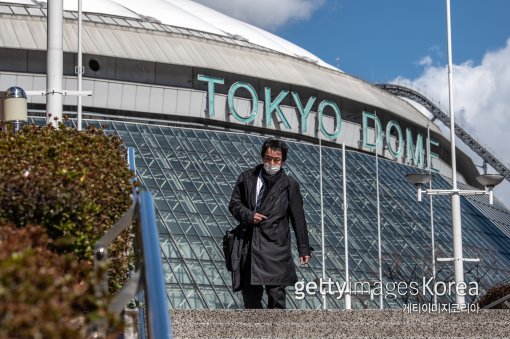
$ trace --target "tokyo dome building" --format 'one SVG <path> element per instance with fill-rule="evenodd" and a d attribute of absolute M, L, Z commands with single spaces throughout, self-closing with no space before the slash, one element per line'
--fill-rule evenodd
<path fill-rule="evenodd" d="M 92 91 L 92 96 L 82 97 L 83 126 L 102 126 L 107 133 L 119 135 L 127 147 L 134 147 L 138 181 L 154 195 L 168 301 L 171 308 L 242 308 L 242 296 L 232 292 L 230 274 L 225 267 L 221 244 L 223 233 L 238 225 L 227 209 L 234 184 L 239 173 L 260 163 L 260 146 L 267 137 L 274 136 L 287 141 L 290 149 L 284 169 L 300 183 L 311 245 L 315 249 L 310 264 L 296 267 L 300 283 L 317 282 L 321 277 L 342 285 L 348 272 L 351 281 L 367 287 L 368 293 L 351 293 L 353 308 L 400 308 L 410 301 L 427 302 L 433 298 L 422 285 L 434 279 L 447 285 L 454 280 L 453 262 L 434 260 L 453 257 L 451 197 L 424 195 L 421 202 L 417 201 L 416 188 L 405 178 L 408 173 L 432 173 L 431 186 L 435 189 L 451 189 L 451 142 L 434 121 L 425 116 L 406 100 L 330 65 L 311 53 L 275 35 L 188 0 L 89 0 L 83 2 L 83 90 Z M 47 5 L 45 1 L 1 0 L 0 5 L 0 91 L 16 85 L 28 91 L 45 91 L 47 64 Z M 462 196 L 461 200 L 463 257 L 480 259 L 464 263 L 465 282 L 477 287 L 476 293 L 466 295 L 467 302 L 473 302 L 490 287 L 510 279 L 510 212 L 496 197 L 490 206 L 487 196 Z M 77 90 L 78 28 L 77 1 L 64 1 L 63 48 L 63 89 Z M 336 294 L 311 294 L 301 298 L 294 287 L 289 287 L 287 297 L 288 308 L 320 309 L 326 299 L 328 308 L 345 308 L 345 299 Z M 456 150 L 458 187 L 465 189 L 484 189 L 475 179 L 479 174 L 471 158 L 460 150 Z M 29 121 L 44 125 L 46 114 L 45 96 L 28 96 Z M 64 113 L 71 117 L 70 123 L 76 125 L 77 99 L 71 95 L 63 98 Z M 399 283 L 418 283 L 419 292 L 390 290 Z M 386 291 L 385 298 L 375 297 L 373 291 L 379 282 Z M 447 291 L 438 295 L 440 301 L 449 302 L 456 297 Z M 293 242 L 293 253 L 298 263 L 296 246 Z"/>

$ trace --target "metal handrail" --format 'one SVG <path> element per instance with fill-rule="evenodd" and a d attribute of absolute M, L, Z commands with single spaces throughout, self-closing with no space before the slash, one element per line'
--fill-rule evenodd
<path fill-rule="evenodd" d="M 143 297 L 146 302 L 140 305 L 147 316 L 146 321 L 148 338 L 172 338 L 172 334 L 161 260 L 157 230 L 154 201 L 151 193 L 144 191 L 139 194 L 134 204 L 121 218 L 116 224 L 107 231 L 95 245 L 94 254 L 94 266 L 100 277 L 100 282 L 96 287 L 96 296 L 102 296 L 106 295 L 108 288 L 106 272 L 104 265 L 108 256 L 107 248 L 115 239 L 135 221 L 135 242 L 136 272 L 113 299 L 108 308 L 110 312 L 120 315 L 127 304 L 136 296 L 138 292 L 142 292 Z M 145 324 L 140 324 L 140 337 L 145 339 Z"/>
<path fill-rule="evenodd" d="M 482 309 L 491 309 L 500 304 L 505 302 L 510 299 L 510 294 L 507 294 L 507 295 L 493 302 L 486 306 L 482 307 Z"/>

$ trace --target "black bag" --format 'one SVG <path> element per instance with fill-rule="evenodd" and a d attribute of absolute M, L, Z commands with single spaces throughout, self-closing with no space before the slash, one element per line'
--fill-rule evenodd
<path fill-rule="evenodd" d="M 226 266 L 228 271 L 231 272 L 233 271 L 232 260 L 232 253 L 234 248 L 235 240 L 236 233 L 234 228 L 234 230 L 230 230 L 226 232 L 226 233 L 223 237 L 223 251 L 225 259 Z"/>

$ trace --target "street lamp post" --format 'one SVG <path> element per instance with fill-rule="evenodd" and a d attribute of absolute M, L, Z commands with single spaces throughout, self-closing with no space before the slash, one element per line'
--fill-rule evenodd
<path fill-rule="evenodd" d="M 450 125 L 451 154 L 452 174 L 452 186 L 451 205 L 454 255 L 454 261 L 455 283 L 457 288 L 461 282 L 464 287 L 464 271 L 462 247 L 461 213 L 460 204 L 460 197 L 458 193 L 452 193 L 457 190 L 456 152 L 456 149 L 455 140 L 456 142 L 454 115 L 453 100 L 452 54 L 451 41 L 451 29 L 450 0 L 446 0 L 447 22 L 447 33 L 448 55 L 448 79 L 449 101 Z M 464 291 L 463 289 L 461 292 L 456 294 L 456 304 L 465 304 Z"/>
<path fill-rule="evenodd" d="M 54 127 L 58 127 L 58 123 L 62 121 L 63 101 L 62 97 L 63 93 L 62 87 L 63 79 L 63 0 L 49 0 L 47 11 L 47 60 L 46 99 L 47 123 L 51 123 Z"/>
<path fill-rule="evenodd" d="M 429 182 L 431 178 L 430 174 L 416 174 L 408 175 L 407 178 L 416 185 L 418 202 L 421 198 L 422 193 L 430 194 L 445 195 L 451 196 L 452 229 L 453 237 L 453 258 L 448 258 L 438 259 L 438 261 L 454 261 L 454 269 L 456 292 L 456 304 L 465 304 L 465 291 L 466 285 L 464 281 L 464 261 L 471 261 L 479 259 L 464 259 L 463 256 L 461 215 L 460 200 L 460 195 L 467 195 L 488 194 L 490 202 L 492 204 L 492 189 L 495 185 L 486 185 L 482 182 L 488 189 L 484 191 L 468 190 L 459 190 L 457 186 L 456 151 L 455 119 L 453 101 L 453 79 L 452 74 L 453 70 L 452 63 L 451 32 L 450 0 L 446 0 L 447 28 L 448 68 L 448 90 L 449 102 L 450 124 L 451 158 L 452 180 L 452 190 L 435 190 L 431 189 L 425 190 L 422 189 L 423 184 Z"/>
<path fill-rule="evenodd" d="M 3 101 L 4 110 L 4 115 L 3 119 L 7 124 L 12 126 L 12 130 L 15 134 L 21 129 L 23 125 L 27 123 L 27 101 L 26 92 L 22 88 L 18 87 L 11 87 L 6 90 L 5 94 L 5 98 Z"/>
<path fill-rule="evenodd" d="M 405 175 L 409 181 L 415 184 L 417 191 L 417 200 L 422 201 L 422 194 L 437 195 L 448 195 L 452 197 L 452 217 L 453 239 L 454 251 L 453 258 L 438 258 L 437 261 L 454 261 L 456 300 L 456 304 L 465 304 L 465 293 L 466 285 L 464 281 L 464 261 L 479 261 L 478 257 L 474 259 L 463 258 L 461 221 L 460 210 L 460 196 L 471 195 L 489 195 L 489 204 L 493 205 L 493 188 L 497 185 L 505 178 L 501 175 L 495 174 L 487 174 L 481 175 L 476 178 L 478 182 L 487 188 L 484 190 L 459 190 L 455 182 L 452 189 L 448 190 L 434 189 L 424 189 L 423 185 L 431 181 L 431 174 L 427 173 L 422 174 L 418 173 Z"/>

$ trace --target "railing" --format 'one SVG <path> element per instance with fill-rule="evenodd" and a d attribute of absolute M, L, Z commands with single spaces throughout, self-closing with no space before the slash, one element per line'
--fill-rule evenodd
<path fill-rule="evenodd" d="M 139 328 L 141 338 L 171 338 L 172 334 L 163 275 L 157 230 L 154 201 L 152 195 L 148 192 L 141 192 L 133 205 L 121 218 L 96 244 L 94 251 L 94 265 L 101 278 L 96 290 L 98 296 L 108 294 L 108 285 L 106 273 L 104 266 L 108 256 L 107 248 L 123 231 L 127 229 L 136 221 L 134 229 L 135 235 L 135 255 L 136 271 L 108 306 L 108 310 L 114 314 L 120 315 L 128 303 L 140 292 L 145 301 L 140 304 L 140 311 L 147 316 L 142 318 Z M 144 332 L 146 327 L 148 333 Z"/>
<path fill-rule="evenodd" d="M 494 308 L 499 305 L 502 304 L 506 304 L 507 307 L 508 305 L 508 301 L 510 298 L 510 294 L 507 295 L 493 302 L 488 305 L 483 307 L 483 309 L 490 309 Z"/>

